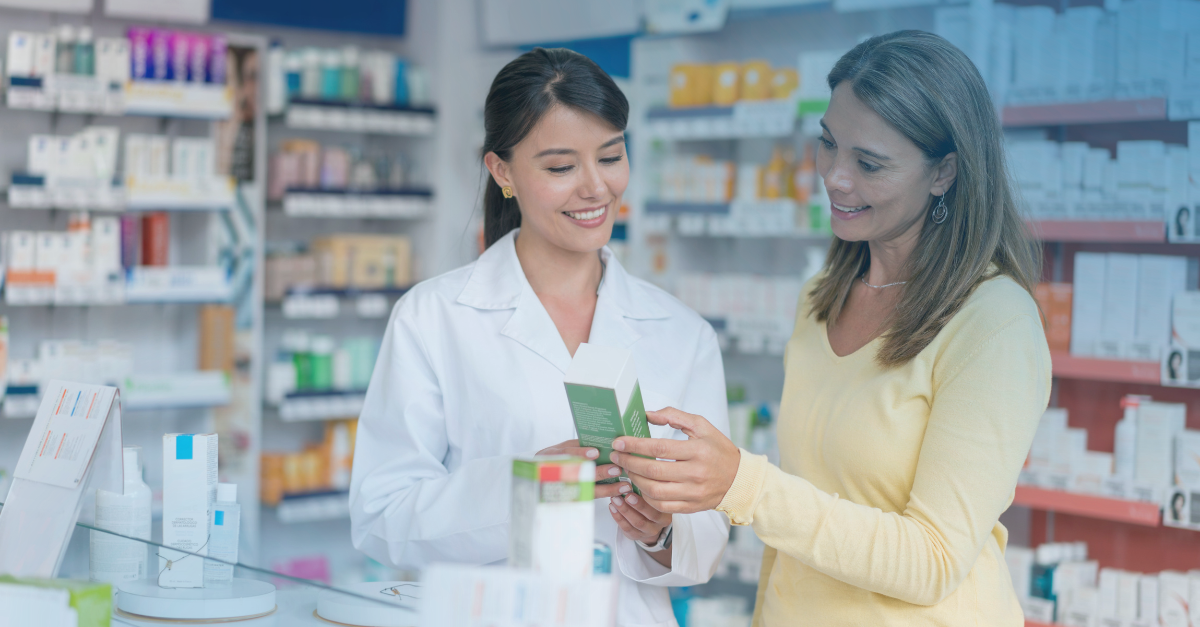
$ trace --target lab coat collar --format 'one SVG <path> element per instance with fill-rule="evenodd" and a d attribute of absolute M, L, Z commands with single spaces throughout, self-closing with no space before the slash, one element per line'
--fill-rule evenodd
<path fill-rule="evenodd" d="M 461 304 L 484 310 L 517 309 L 501 332 L 531 349 L 565 372 L 571 358 L 552 320 L 525 277 L 515 250 L 516 229 L 503 237 L 485 251 L 476 262 L 466 285 L 457 300 Z M 605 265 L 605 272 L 599 289 L 597 306 L 588 342 L 628 348 L 642 336 L 627 323 L 626 318 L 640 320 L 669 318 L 667 311 L 657 304 L 645 288 L 633 282 L 608 247 L 604 247 L 600 253 Z"/>

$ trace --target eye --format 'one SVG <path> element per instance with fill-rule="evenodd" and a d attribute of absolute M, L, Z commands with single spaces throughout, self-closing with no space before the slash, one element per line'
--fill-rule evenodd
<path fill-rule="evenodd" d="M 870 173 L 878 171 L 881 167 L 865 161 L 859 160 L 860 167 L 866 172 Z"/>
<path fill-rule="evenodd" d="M 619 162 L 623 159 L 622 155 L 611 157 L 599 159 L 601 163 L 607 165 L 611 165 Z"/>
<path fill-rule="evenodd" d="M 547 169 L 552 173 L 555 174 L 564 174 L 572 170 L 574 166 L 569 165 L 567 166 L 551 167 Z"/>

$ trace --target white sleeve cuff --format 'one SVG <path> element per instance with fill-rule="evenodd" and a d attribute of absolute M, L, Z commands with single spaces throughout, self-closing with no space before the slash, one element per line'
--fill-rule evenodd
<path fill-rule="evenodd" d="M 715 571 L 728 539 L 728 525 L 724 515 L 714 511 L 673 516 L 673 530 L 671 568 L 666 568 L 638 546 L 636 542 L 618 531 L 614 555 L 619 569 L 628 578 L 639 583 L 658 586 L 690 586 L 707 582 Z"/>

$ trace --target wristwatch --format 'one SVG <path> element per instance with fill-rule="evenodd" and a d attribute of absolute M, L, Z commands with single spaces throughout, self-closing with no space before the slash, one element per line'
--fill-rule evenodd
<path fill-rule="evenodd" d="M 656 544 L 649 545 L 638 540 L 635 541 L 643 550 L 649 553 L 659 552 L 670 548 L 672 543 L 673 525 L 673 521 L 661 531 Z"/>

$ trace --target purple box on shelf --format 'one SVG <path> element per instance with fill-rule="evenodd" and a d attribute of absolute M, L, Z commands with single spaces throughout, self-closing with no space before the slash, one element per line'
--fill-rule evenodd
<path fill-rule="evenodd" d="M 173 80 L 173 68 L 171 63 L 174 32 L 162 29 L 152 29 L 150 36 L 151 66 L 153 70 L 151 78 L 158 80 Z"/>
<path fill-rule="evenodd" d="M 174 32 L 170 38 L 171 80 L 182 82 L 188 80 L 190 56 L 192 52 L 192 45 L 193 35 L 183 32 Z"/>
<path fill-rule="evenodd" d="M 139 265 L 140 238 L 140 216 L 135 214 L 122 214 L 120 218 L 121 260 L 123 268 L 128 270 Z"/>
<path fill-rule="evenodd" d="M 189 34 L 189 48 L 190 46 L 188 65 L 187 82 L 200 84 L 207 82 L 207 74 L 212 48 L 212 37 L 201 34 Z"/>
<path fill-rule="evenodd" d="M 154 77 L 153 60 L 150 49 L 151 29 L 134 27 L 127 30 L 127 36 L 130 41 L 131 57 L 131 80 L 148 80 Z"/>
<path fill-rule="evenodd" d="M 222 85 L 226 84 L 227 71 L 227 42 L 225 37 L 220 35 L 215 35 L 210 38 L 211 50 L 209 56 L 209 70 L 207 78 L 207 82 L 217 85 Z"/>

